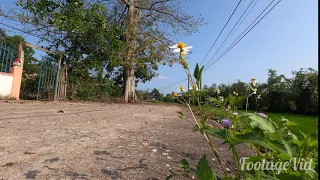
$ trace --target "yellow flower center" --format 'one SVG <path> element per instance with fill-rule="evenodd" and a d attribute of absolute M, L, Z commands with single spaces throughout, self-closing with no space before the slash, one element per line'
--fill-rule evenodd
<path fill-rule="evenodd" d="M 193 85 L 193 87 L 192 85 L 193 89 L 197 89 L 197 85 Z"/>
<path fill-rule="evenodd" d="M 176 97 L 178 95 L 175 91 L 172 95 L 174 97 Z"/>
<path fill-rule="evenodd" d="M 179 88 L 182 92 L 184 90 L 184 86 L 180 86 Z"/>
<path fill-rule="evenodd" d="M 177 45 L 177 47 L 181 49 L 181 48 L 185 48 L 186 46 L 187 45 L 182 42 L 179 42 Z"/>

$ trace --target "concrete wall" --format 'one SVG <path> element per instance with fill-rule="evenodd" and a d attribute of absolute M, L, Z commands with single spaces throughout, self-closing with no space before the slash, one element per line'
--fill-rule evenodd
<path fill-rule="evenodd" d="M 13 75 L 10 73 L 4 73 L 0 72 L 0 96 L 11 96 L 12 91 Z"/>

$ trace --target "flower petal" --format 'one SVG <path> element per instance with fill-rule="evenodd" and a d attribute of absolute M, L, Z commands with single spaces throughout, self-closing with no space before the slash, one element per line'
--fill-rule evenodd
<path fill-rule="evenodd" d="M 176 53 L 180 52 L 180 49 L 174 49 L 173 52 L 177 52 Z"/>
<path fill-rule="evenodd" d="M 188 54 L 188 51 L 184 51 L 181 53 L 185 54 Z"/>
<path fill-rule="evenodd" d="M 170 47 L 168 48 L 177 49 L 178 47 L 178 45 L 176 44 Z"/>
<path fill-rule="evenodd" d="M 185 50 L 191 49 L 193 46 L 186 46 L 188 47 L 182 48 Z"/>

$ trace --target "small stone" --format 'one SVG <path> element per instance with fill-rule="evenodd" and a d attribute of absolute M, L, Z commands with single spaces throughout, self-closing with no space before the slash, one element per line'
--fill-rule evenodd
<path fill-rule="evenodd" d="M 172 150 L 166 150 L 166 152 L 170 152 Z"/>
<path fill-rule="evenodd" d="M 228 172 L 231 172 L 230 168 L 228 168 L 224 169 Z"/>
<path fill-rule="evenodd" d="M 168 167 L 171 165 L 167 164 L 165 165 Z"/>
<path fill-rule="evenodd" d="M 166 158 L 171 159 L 173 158 L 168 156 L 168 157 Z"/>
<path fill-rule="evenodd" d="M 147 143 L 141 143 L 145 146 L 147 146 L 149 144 Z"/>
<path fill-rule="evenodd" d="M 153 153 L 157 152 L 157 149 L 152 149 L 152 152 L 155 152 Z"/>
<path fill-rule="evenodd" d="M 117 179 L 119 177 L 116 175 L 111 176 L 112 179 Z"/>
<path fill-rule="evenodd" d="M 212 158 L 212 161 L 216 161 L 216 158 Z"/>
<path fill-rule="evenodd" d="M 162 153 L 162 154 L 167 156 L 169 154 L 167 153 Z"/>

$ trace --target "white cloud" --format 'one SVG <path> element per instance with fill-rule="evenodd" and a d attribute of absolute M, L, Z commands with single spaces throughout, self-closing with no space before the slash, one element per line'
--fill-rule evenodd
<path fill-rule="evenodd" d="M 161 79 L 170 79 L 168 77 L 164 76 L 159 76 L 156 78 Z"/>

